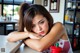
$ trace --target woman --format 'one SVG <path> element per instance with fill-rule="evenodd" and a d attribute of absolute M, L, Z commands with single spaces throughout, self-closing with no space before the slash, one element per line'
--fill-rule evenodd
<path fill-rule="evenodd" d="M 12 41 L 12 42 L 20 40 L 24 40 L 24 43 L 33 49 L 38 51 L 42 51 L 48 53 L 46 52 L 50 53 L 50 46 L 56 44 L 58 42 L 60 47 L 64 50 L 61 51 L 64 53 L 73 53 L 71 49 L 71 48 L 67 35 L 63 25 L 59 22 L 55 23 L 53 23 L 53 21 L 52 17 L 49 13 L 44 7 L 40 5 L 35 5 L 37 4 L 29 6 L 29 8 L 24 11 L 21 10 L 25 8 L 23 6 L 27 7 L 24 5 L 26 3 L 22 4 L 19 12 L 23 13 L 18 15 L 23 17 L 20 17 L 20 21 L 22 22 L 19 22 L 19 32 L 13 32 L 8 35 L 8 41 Z"/>

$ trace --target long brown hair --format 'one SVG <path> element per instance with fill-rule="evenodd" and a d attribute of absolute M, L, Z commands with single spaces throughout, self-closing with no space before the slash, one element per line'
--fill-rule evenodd
<path fill-rule="evenodd" d="M 18 11 L 19 17 L 19 24 L 18 31 L 21 31 L 19 32 L 24 31 L 24 21 L 23 23 L 24 19 L 24 15 L 28 8 L 30 7 L 29 4 L 25 3 L 22 3 L 20 6 L 19 13 Z"/>
<path fill-rule="evenodd" d="M 32 26 L 32 22 L 33 18 L 37 15 L 41 15 L 45 17 L 48 21 L 49 28 L 50 30 L 53 25 L 53 19 L 49 12 L 41 5 L 35 4 L 36 5 L 31 5 L 30 7 L 26 12 L 24 16 L 24 28 L 25 26 L 27 30 L 31 32 Z"/>

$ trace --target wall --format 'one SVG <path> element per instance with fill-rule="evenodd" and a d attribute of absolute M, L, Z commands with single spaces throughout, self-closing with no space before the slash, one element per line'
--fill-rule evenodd
<path fill-rule="evenodd" d="M 54 22 L 60 22 L 63 23 L 63 19 L 64 19 L 64 3 L 65 3 L 65 0 L 60 0 L 60 8 L 59 8 L 59 13 L 50 13 L 51 14 L 54 20 Z M 38 3 L 43 5 L 43 2 L 44 0 L 42 0 L 42 1 L 41 0 L 34 0 L 37 1 L 37 5 Z M 50 0 L 48 0 L 48 6 L 45 7 L 49 11 L 49 4 L 50 2 L 49 2 Z M 36 2 L 34 3 L 35 4 Z M 41 1 L 41 2 L 40 1 Z M 42 3 L 41 3 L 42 2 Z"/>
<path fill-rule="evenodd" d="M 59 13 L 49 13 L 53 16 L 54 22 L 59 22 L 63 23 L 64 15 L 64 6 L 65 0 L 60 0 L 60 4 Z M 49 8 L 50 0 L 48 0 L 48 6 L 44 8 L 46 8 L 49 12 Z"/>
<path fill-rule="evenodd" d="M 42 5 L 42 1 L 44 0 L 34 0 L 34 4 L 38 4 Z"/>
<path fill-rule="evenodd" d="M 1 7 L 1 3 L 0 6 L 0 16 L 1 14 L 1 9 L 2 11 Z"/>

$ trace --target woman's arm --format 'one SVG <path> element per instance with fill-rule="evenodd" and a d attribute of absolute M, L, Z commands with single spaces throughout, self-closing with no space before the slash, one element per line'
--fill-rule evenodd
<path fill-rule="evenodd" d="M 25 42 L 24 40 L 25 44 L 26 44 L 33 49 L 34 49 L 38 51 L 42 51 L 46 49 L 56 42 L 59 38 L 60 40 L 60 38 L 64 33 L 64 28 L 62 24 L 58 22 L 59 23 L 57 23 L 53 26 L 51 30 L 47 35 L 40 39 L 35 40 L 37 39 L 27 39 Z"/>
<path fill-rule="evenodd" d="M 19 32 L 16 31 L 9 33 L 7 37 L 7 40 L 10 42 L 14 42 L 20 40 L 24 40 L 22 39 L 28 38 L 28 31 L 27 33 L 25 32 Z"/>
<path fill-rule="evenodd" d="M 22 40 L 26 38 L 37 39 L 41 39 L 42 37 L 37 34 L 30 32 L 26 31 L 24 32 L 20 32 L 14 31 L 16 32 L 10 32 L 12 33 L 8 34 L 7 39 L 9 42 L 14 42 L 20 40 Z"/>

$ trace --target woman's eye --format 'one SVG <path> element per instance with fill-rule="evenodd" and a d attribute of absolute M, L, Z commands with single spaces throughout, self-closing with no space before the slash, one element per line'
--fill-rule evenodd
<path fill-rule="evenodd" d="M 43 21 L 39 22 L 42 24 L 45 22 Z"/>

